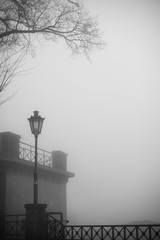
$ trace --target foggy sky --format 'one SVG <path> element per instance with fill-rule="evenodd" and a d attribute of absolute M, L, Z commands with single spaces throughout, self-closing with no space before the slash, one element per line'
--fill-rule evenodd
<path fill-rule="evenodd" d="M 26 69 L 34 68 L 27 75 L 23 75 L 12 83 L 5 93 L 7 95 L 18 89 L 18 93 L 8 102 L 0 107 L 0 131 L 11 131 L 22 136 L 22 141 L 34 145 L 34 139 L 30 132 L 29 125 L 27 120 L 35 109 L 39 111 L 41 116 L 45 118 L 41 136 L 39 136 L 39 146 L 47 150 L 61 150 L 68 153 L 68 170 L 75 173 L 75 177 L 69 180 L 68 187 L 68 218 L 71 223 L 93 223 L 98 224 L 125 223 L 135 220 L 145 220 L 160 221 L 160 126 L 160 97 L 159 93 L 160 81 L 160 2 L 155 0 L 88 0 L 83 3 L 93 16 L 98 16 L 99 25 L 107 45 L 103 51 L 96 51 L 91 55 L 92 63 L 81 57 L 73 57 L 69 53 L 63 42 L 45 44 L 39 49 L 36 57 L 32 58 L 28 57 L 26 64 Z"/>

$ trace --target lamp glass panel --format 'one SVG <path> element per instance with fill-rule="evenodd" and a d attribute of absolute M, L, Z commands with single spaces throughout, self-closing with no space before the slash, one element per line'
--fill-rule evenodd
<path fill-rule="evenodd" d="M 34 133 L 33 124 L 32 118 L 27 119 L 29 120 L 30 128 L 31 128 L 31 132 Z"/>
<path fill-rule="evenodd" d="M 39 128 L 38 132 L 41 133 L 43 122 L 44 119 L 43 118 L 39 118 Z"/>
<path fill-rule="evenodd" d="M 39 123 L 38 119 L 34 119 L 33 124 L 34 132 L 35 134 L 39 133 Z"/>

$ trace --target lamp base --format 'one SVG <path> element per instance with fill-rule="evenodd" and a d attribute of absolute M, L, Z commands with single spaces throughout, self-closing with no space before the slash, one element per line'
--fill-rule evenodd
<path fill-rule="evenodd" d="M 46 212 L 47 204 L 25 204 L 26 212 L 26 227 L 25 236 L 25 240 L 46 240 L 46 233 L 47 235 L 46 228 L 47 230 L 46 223 Z"/>

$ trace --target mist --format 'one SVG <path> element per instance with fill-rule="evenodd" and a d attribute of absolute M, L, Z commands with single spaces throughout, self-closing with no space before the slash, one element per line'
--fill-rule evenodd
<path fill-rule="evenodd" d="M 32 114 L 34 110 L 38 110 L 41 116 L 45 118 L 42 133 L 39 137 L 39 146 L 49 151 L 56 150 L 61 150 L 68 153 L 68 171 L 75 172 L 75 177 L 69 180 L 67 188 L 68 220 L 73 224 L 114 224 L 129 223 L 133 221 L 149 221 L 160 222 L 160 176 L 159 172 L 160 166 L 160 97 L 159 93 L 160 85 L 160 14 L 160 2 L 156 0 L 148 1 L 128 0 L 88 0 L 83 3 L 91 14 L 98 17 L 99 25 L 106 43 L 105 49 L 91 53 L 91 62 L 82 57 L 74 57 L 70 55 L 62 42 L 52 44 L 48 42 L 45 46 L 39 48 L 37 56 L 30 58 L 26 64 L 27 69 L 33 68 L 29 74 L 23 75 L 14 81 L 4 93 L 8 95 L 16 90 L 20 89 L 12 99 L 1 106 L 0 111 L 0 131 L 10 131 L 21 135 L 21 141 L 34 145 L 34 139 L 30 132 L 27 118 Z"/>

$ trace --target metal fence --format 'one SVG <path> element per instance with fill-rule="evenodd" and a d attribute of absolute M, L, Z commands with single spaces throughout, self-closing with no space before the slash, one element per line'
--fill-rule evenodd
<path fill-rule="evenodd" d="M 0 219 L 0 239 L 5 239 L 7 237 L 9 239 L 24 239 L 25 233 L 25 215 L 23 214 L 19 215 L 9 215 L 1 216 Z"/>
<path fill-rule="evenodd" d="M 19 151 L 19 155 L 20 159 L 26 160 L 32 162 L 36 161 L 35 160 L 35 147 L 31 145 L 27 144 L 23 142 L 20 142 Z M 52 153 L 48 151 L 38 148 L 37 151 L 37 160 L 39 164 L 46 166 L 52 167 Z"/>
<path fill-rule="evenodd" d="M 98 226 L 93 225 L 89 226 L 65 226 L 64 231 L 64 239 L 67 240 L 160 240 L 160 225 L 105 225 L 100 225 Z"/>
<path fill-rule="evenodd" d="M 51 213 L 47 213 L 46 216 L 47 225 L 46 232 L 46 240 L 52 239 L 57 240 L 160 240 L 160 224 L 148 225 L 87 225 L 83 226 L 81 225 L 77 225 L 71 226 L 63 224 L 63 218 L 62 213 L 53 212 Z M 16 240 L 25 239 L 25 215 L 6 215 L 0 217 L 0 239 L 14 239 Z"/>
<path fill-rule="evenodd" d="M 0 239 L 7 239 L 20 240 L 24 240 L 25 238 L 25 214 L 20 214 L 22 215 L 1 215 L 0 218 Z M 57 240 L 63 239 L 64 228 L 63 221 L 63 214 L 60 212 L 50 212 L 46 213 L 46 227 L 47 225 L 46 232 L 46 240 L 51 239 L 59 239 Z"/>
<path fill-rule="evenodd" d="M 51 213 L 51 212 L 46 214 L 47 218 L 47 224 L 46 239 L 63 240 L 64 240 L 64 232 L 63 217 L 62 213 Z"/>

